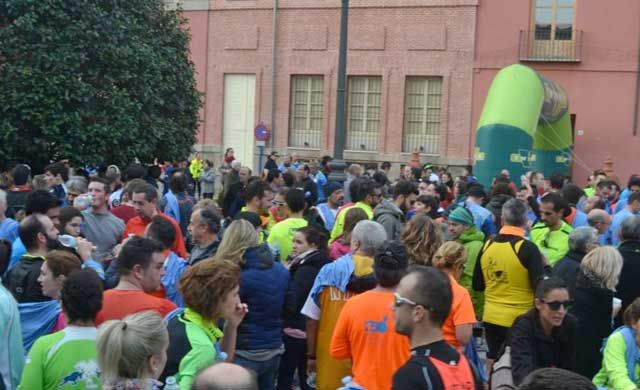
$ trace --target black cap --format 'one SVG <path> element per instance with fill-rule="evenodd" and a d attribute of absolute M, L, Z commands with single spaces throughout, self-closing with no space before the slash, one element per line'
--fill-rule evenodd
<path fill-rule="evenodd" d="M 374 267 L 384 269 L 395 270 L 406 269 L 408 266 L 408 256 L 404 245 L 399 241 L 386 241 L 382 246 L 377 249 L 374 258 Z"/>
<path fill-rule="evenodd" d="M 259 228 L 257 227 L 261 226 L 261 221 L 259 215 L 253 212 L 245 211 L 236 214 L 234 220 L 245 220 L 251 223 L 254 227 L 255 228 Z"/>
<path fill-rule="evenodd" d="M 485 198 L 486 194 L 483 187 L 480 185 L 475 184 L 469 187 L 467 191 L 467 195 L 477 198 Z"/>

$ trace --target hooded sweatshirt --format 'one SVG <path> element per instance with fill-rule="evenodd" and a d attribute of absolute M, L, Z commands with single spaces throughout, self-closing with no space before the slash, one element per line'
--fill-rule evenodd
<path fill-rule="evenodd" d="M 398 240 L 404 229 L 404 223 L 405 221 L 404 214 L 400 208 L 392 201 L 384 198 L 381 203 L 376 206 L 374 210 L 374 220 L 383 226 L 387 234 L 388 240 Z"/>
<path fill-rule="evenodd" d="M 477 317 L 481 318 L 483 311 L 483 305 L 484 301 L 483 292 L 473 290 L 472 286 L 472 282 L 475 265 L 478 255 L 483 246 L 485 237 L 484 233 L 478 230 L 474 224 L 469 229 L 465 231 L 458 237 L 457 241 L 464 246 L 467 252 L 467 260 L 464 267 L 463 272 L 458 283 L 469 291 Z"/>

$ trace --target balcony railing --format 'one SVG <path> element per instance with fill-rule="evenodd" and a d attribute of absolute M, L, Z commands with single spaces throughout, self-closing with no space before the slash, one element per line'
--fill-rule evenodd
<path fill-rule="evenodd" d="M 519 44 L 519 57 L 521 61 L 546 62 L 580 62 L 582 55 L 582 30 L 558 29 L 554 29 L 550 28 L 538 28 L 535 30 L 521 30 Z"/>

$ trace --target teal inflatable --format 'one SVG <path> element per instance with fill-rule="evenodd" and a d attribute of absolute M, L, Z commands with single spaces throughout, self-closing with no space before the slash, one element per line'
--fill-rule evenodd
<path fill-rule="evenodd" d="M 501 70 L 495 77 L 490 87 L 477 128 L 474 158 L 474 174 L 482 184 L 489 185 L 494 177 L 503 169 L 508 169 L 513 179 L 519 184 L 520 176 L 529 170 L 539 170 L 547 176 L 553 173 L 569 174 L 571 163 L 572 131 L 567 95 L 559 85 L 526 66 L 515 64 Z"/>

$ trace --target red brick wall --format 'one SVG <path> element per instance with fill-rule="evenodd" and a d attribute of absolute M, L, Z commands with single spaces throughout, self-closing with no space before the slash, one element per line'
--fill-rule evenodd
<path fill-rule="evenodd" d="M 464 164 L 470 155 L 470 141 L 475 27 L 477 0 L 351 0 L 349 31 L 348 75 L 374 75 L 382 77 L 381 121 L 378 153 L 351 153 L 347 158 L 377 161 L 408 161 L 410 156 L 402 151 L 405 77 L 414 75 L 443 77 L 442 93 L 440 157 L 428 157 L 431 162 Z M 204 82 L 206 95 L 202 132 L 198 138 L 205 150 L 217 153 L 221 147 L 223 116 L 223 82 L 225 73 L 251 73 L 256 75 L 256 120 L 271 121 L 272 0 L 217 0 L 209 2 L 209 10 L 196 11 L 186 10 L 185 15 L 199 13 L 198 17 L 190 17 L 193 38 L 192 54 L 198 73 L 198 85 Z M 303 155 L 317 157 L 333 149 L 340 13 L 340 0 L 280 0 L 278 12 L 275 147 L 281 151 L 288 145 L 290 77 L 296 74 L 324 74 L 324 137 L 322 150 L 303 151 Z M 209 24 L 201 23 L 204 14 Z M 201 45 L 206 41 L 206 51 Z"/>

